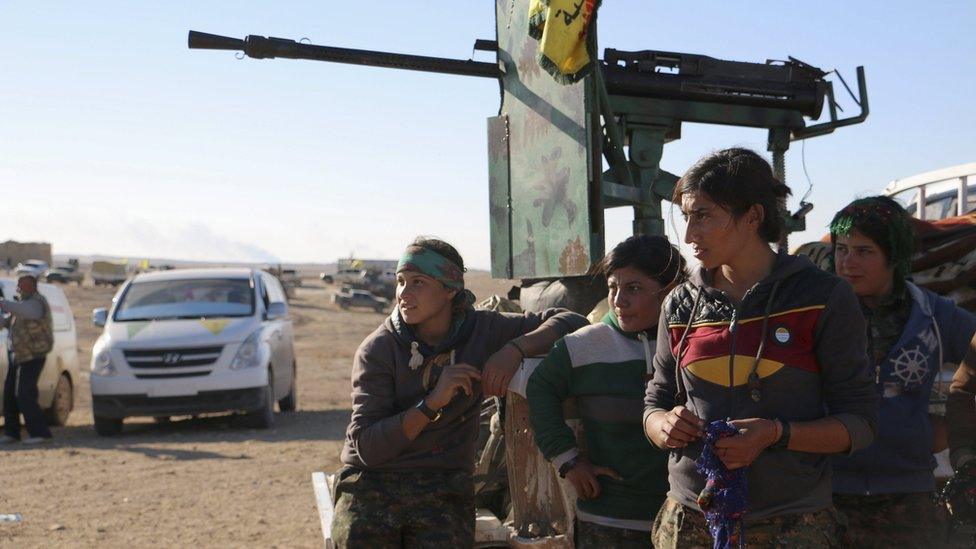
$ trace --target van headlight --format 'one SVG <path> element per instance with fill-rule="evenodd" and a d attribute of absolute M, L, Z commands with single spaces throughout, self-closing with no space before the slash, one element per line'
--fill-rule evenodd
<path fill-rule="evenodd" d="M 105 377 L 117 375 L 117 370 L 113 364 L 111 359 L 111 355 L 109 349 L 103 347 L 94 357 L 92 364 L 92 375 L 95 375 Z"/>
<path fill-rule="evenodd" d="M 261 329 L 254 332 L 242 343 L 230 365 L 230 370 L 237 370 L 256 367 L 261 365 L 259 340 Z"/>

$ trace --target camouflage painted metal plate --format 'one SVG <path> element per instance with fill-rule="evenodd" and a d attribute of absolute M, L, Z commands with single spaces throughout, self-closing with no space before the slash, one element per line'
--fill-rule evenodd
<path fill-rule="evenodd" d="M 492 276 L 531 279 L 582 275 L 603 253 L 602 237 L 591 230 L 593 215 L 602 216 L 602 208 L 590 208 L 595 175 L 591 165 L 593 143 L 589 113 L 593 94 L 591 76 L 573 85 L 561 85 L 544 71 L 537 60 L 539 42 L 528 35 L 528 0 L 496 0 L 498 58 L 504 73 L 502 77 L 503 93 L 500 117 L 489 119 L 489 155 L 491 214 Z"/>

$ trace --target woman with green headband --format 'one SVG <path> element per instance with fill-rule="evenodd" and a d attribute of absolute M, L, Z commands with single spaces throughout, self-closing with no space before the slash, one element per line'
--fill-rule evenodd
<path fill-rule="evenodd" d="M 474 295 L 464 287 L 464 261 L 453 247 L 440 240 L 418 238 L 407 248 L 397 267 L 396 308 L 389 318 L 362 342 L 355 356 L 352 374 L 352 415 L 341 456 L 344 465 L 337 477 L 333 539 L 339 547 L 473 547 L 475 518 L 472 472 L 474 467 L 482 397 L 504 394 L 511 378 L 524 356 L 545 354 L 557 339 L 587 324 L 584 316 L 553 308 L 542 313 L 511 314 L 473 309 Z"/>
<path fill-rule="evenodd" d="M 959 363 L 962 374 L 976 368 L 976 318 L 950 301 L 909 281 L 915 236 L 910 215 L 890 197 L 876 196 L 855 200 L 836 214 L 830 226 L 834 271 L 853 286 L 867 321 L 868 355 L 879 401 L 879 433 L 872 446 L 848 456 L 833 458 L 835 506 L 848 516 L 849 527 L 844 541 L 855 547 L 934 547 L 942 537 L 934 496 L 935 485 L 933 453 L 945 448 L 944 436 L 936 436 L 928 413 L 931 389 L 943 362 Z M 953 464 L 958 467 L 973 457 L 976 430 L 966 427 L 976 424 L 973 393 L 976 383 L 953 385 L 962 394 L 966 384 L 970 387 L 962 399 L 961 420 L 954 419 L 950 407 L 949 425 Z"/>

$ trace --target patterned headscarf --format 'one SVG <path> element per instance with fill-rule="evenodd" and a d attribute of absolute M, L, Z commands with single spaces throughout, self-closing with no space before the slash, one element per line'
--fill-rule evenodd
<path fill-rule="evenodd" d="M 426 275 L 439 281 L 449 288 L 459 290 L 464 290 L 463 270 L 455 263 L 432 249 L 419 246 L 411 245 L 405 251 L 398 263 L 396 272 L 414 272 Z"/>
<path fill-rule="evenodd" d="M 838 236 L 848 236 L 855 230 L 874 241 L 884 251 L 889 265 L 894 266 L 894 277 L 896 281 L 906 279 L 911 272 L 911 263 L 915 245 L 915 231 L 908 213 L 897 201 L 885 196 L 873 196 L 855 200 L 837 213 L 829 226 L 832 246 Z M 834 257 L 832 253 L 829 257 L 831 272 L 835 270 Z"/>

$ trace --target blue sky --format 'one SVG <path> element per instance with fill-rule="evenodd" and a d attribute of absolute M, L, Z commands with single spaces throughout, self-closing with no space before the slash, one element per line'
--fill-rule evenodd
<path fill-rule="evenodd" d="M 0 175 L 5 200 L 0 218 L 0 239 L 52 241 L 55 253 L 95 253 L 192 259 L 326 262 L 347 254 L 394 257 L 417 234 L 435 234 L 456 244 L 471 267 L 489 267 L 486 143 L 486 119 L 498 112 L 498 85 L 490 80 L 290 60 L 236 60 L 232 52 L 189 51 L 185 46 L 188 29 L 240 37 L 251 34 L 310 39 L 313 43 L 459 58 L 471 57 L 473 40 L 494 37 L 493 1 L 405 3 L 379 0 L 370 3 L 336 2 L 65 2 L 0 4 Z M 791 55 L 825 69 L 839 68 L 852 83 L 856 64 L 866 68 L 872 113 L 866 123 L 806 142 L 806 167 L 814 186 L 810 231 L 793 236 L 792 243 L 819 237 L 833 212 L 855 196 L 878 192 L 891 179 L 974 160 L 976 113 L 970 99 L 976 86 L 976 48 L 972 39 L 976 2 L 666 2 L 606 0 L 600 12 L 600 48 L 651 49 L 699 53 L 732 60 L 759 61 Z M 666 146 L 662 166 L 679 175 L 705 152 L 738 144 L 765 150 L 766 131 L 684 124 L 681 140 Z M 788 152 L 787 179 L 798 199 L 806 189 L 799 142 Z M 607 213 L 609 245 L 629 234 L 631 210 L 618 208 Z"/>

